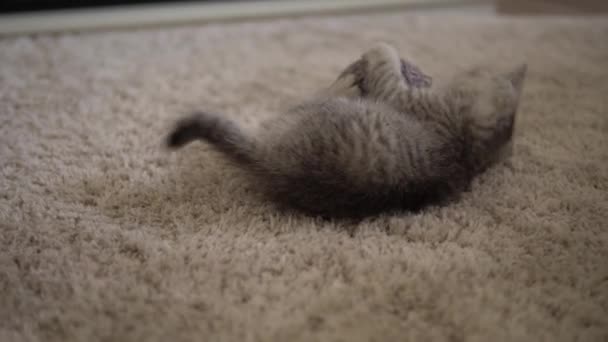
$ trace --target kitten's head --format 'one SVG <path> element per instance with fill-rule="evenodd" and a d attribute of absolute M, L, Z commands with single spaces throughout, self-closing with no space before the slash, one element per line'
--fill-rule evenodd
<path fill-rule="evenodd" d="M 507 69 L 501 69 L 485 67 L 479 67 L 467 71 L 455 77 L 450 84 L 450 96 L 463 104 L 466 126 L 465 128 L 471 140 L 472 154 L 472 161 L 478 168 L 484 168 L 510 155 L 512 150 L 511 143 L 515 121 L 527 68 L 524 63 Z"/>

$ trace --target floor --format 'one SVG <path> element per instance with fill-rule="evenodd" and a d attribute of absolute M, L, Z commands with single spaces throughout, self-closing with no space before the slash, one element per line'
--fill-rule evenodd
<path fill-rule="evenodd" d="M 0 341 L 88 342 L 115 341 L 266 341 L 270 342 L 329 341 L 608 341 L 608 211 L 608 138 L 605 133 L 608 86 L 608 22 L 605 18 L 498 18 L 494 15 L 429 15 L 398 11 L 379 15 L 313 16 L 295 19 L 83 34 L 62 34 L 0 39 Z M 323 88 L 378 38 L 392 43 L 437 80 L 450 71 L 479 61 L 505 63 L 524 57 L 530 68 L 518 117 L 513 160 L 482 175 L 458 202 L 420 212 L 378 216 L 359 223 L 331 222 L 290 214 L 262 199 L 253 182 L 204 144 L 193 144 L 179 153 L 168 154 L 159 145 L 175 120 L 192 108 L 222 112 L 246 121 L 258 119 Z"/>
<path fill-rule="evenodd" d="M 324 16 L 80 34 L 49 34 L 0 38 L 0 341 L 123 341 L 318 341 L 608 341 L 608 210 L 608 141 L 605 112 L 608 107 L 608 17 L 497 17 L 492 6 L 472 6 L 457 10 L 468 15 L 446 15 L 440 7 L 434 17 L 418 9 L 372 15 Z M 524 58 L 529 68 L 517 122 L 513 159 L 476 179 L 469 192 L 455 203 L 419 212 L 384 215 L 358 223 L 324 221 L 285 212 L 262 198 L 252 181 L 204 144 L 193 144 L 179 153 L 168 154 L 159 146 L 176 119 L 194 109 L 218 111 L 248 124 L 325 87 L 370 44 L 379 40 L 390 42 L 436 80 L 455 70 L 481 62 L 506 63 Z M 547 2 L 520 2 L 519 8 L 512 0 L 499 6 L 499 13 L 550 13 Z M 586 13 L 581 1 L 575 6 L 558 6 L 568 14 Z"/>

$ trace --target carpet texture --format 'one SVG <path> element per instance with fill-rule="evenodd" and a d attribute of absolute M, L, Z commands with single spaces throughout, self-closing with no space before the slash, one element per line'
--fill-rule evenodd
<path fill-rule="evenodd" d="M 393 13 L 368 16 L 331 17 L 134 31 L 5 38 L 0 40 L 0 341 L 555 341 L 608 341 L 608 20 L 604 18 L 504 19 L 488 16 L 417 15 Z M 260 198 L 248 178 L 200 142 L 170 155 L 160 144 L 172 121 L 192 108 L 205 108 L 237 116 L 255 125 L 259 118 L 326 85 L 369 45 L 380 39 L 392 43 L 435 78 L 481 61 L 506 62 L 525 59 L 530 67 L 519 116 L 512 161 L 481 176 L 460 202 L 415 214 L 385 215 L 357 223 L 329 222 L 281 212 Z"/>

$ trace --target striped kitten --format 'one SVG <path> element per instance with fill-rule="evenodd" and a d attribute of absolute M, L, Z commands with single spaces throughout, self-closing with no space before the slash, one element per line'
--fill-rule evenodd
<path fill-rule="evenodd" d="M 265 123 L 263 131 L 255 134 L 248 133 L 235 122 L 217 114 L 201 112 L 180 120 L 167 139 L 168 146 L 175 149 L 197 139 L 208 142 L 242 167 L 256 175 L 276 200 L 306 212 L 331 217 L 365 216 L 392 209 L 415 209 L 450 198 L 468 187 L 473 176 L 498 160 L 499 153 L 510 141 L 525 70 L 523 65 L 508 73 L 492 73 L 479 69 L 457 76 L 446 86 L 429 88 L 430 83 L 411 83 L 404 73 L 405 63 L 390 45 L 380 44 L 367 52 L 344 71 L 332 85 L 312 98 Z"/>

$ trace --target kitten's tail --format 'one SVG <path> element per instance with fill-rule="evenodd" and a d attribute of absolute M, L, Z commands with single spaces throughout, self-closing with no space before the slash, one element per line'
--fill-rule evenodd
<path fill-rule="evenodd" d="M 178 121 L 174 128 L 167 137 L 165 142 L 167 147 L 171 149 L 177 149 L 186 145 L 196 140 L 203 140 L 209 143 L 232 159 L 240 163 L 250 163 L 253 161 L 254 141 L 248 137 L 236 124 L 223 116 L 212 114 L 205 112 L 197 112 Z"/>

